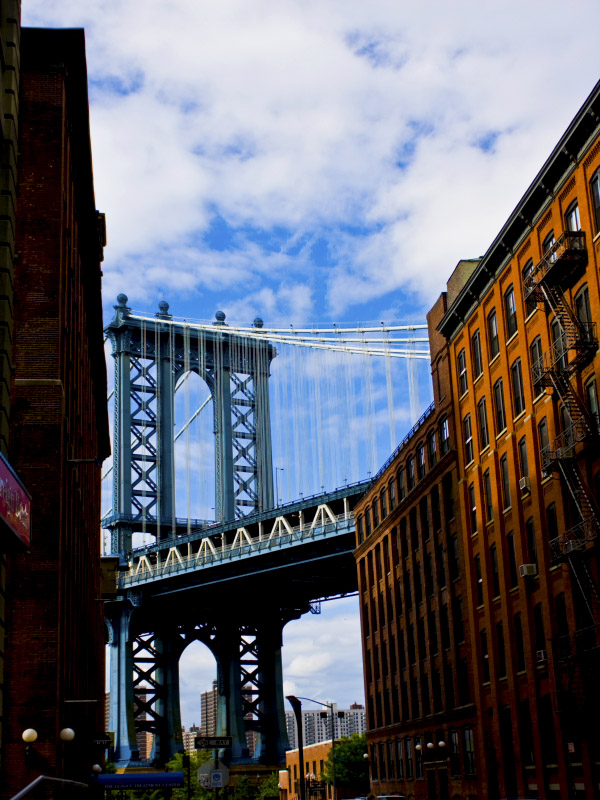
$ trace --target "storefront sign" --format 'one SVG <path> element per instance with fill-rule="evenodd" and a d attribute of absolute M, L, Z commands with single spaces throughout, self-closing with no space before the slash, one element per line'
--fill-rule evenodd
<path fill-rule="evenodd" d="M 4 456 L 0 452 L 0 519 L 21 545 L 28 549 L 31 543 L 31 499 L 24 486 Z"/>

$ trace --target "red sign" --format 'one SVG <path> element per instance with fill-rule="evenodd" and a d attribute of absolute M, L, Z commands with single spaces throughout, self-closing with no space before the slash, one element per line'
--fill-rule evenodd
<path fill-rule="evenodd" d="M 0 519 L 27 549 L 31 546 L 31 499 L 25 488 L 3 455 L 0 452 Z"/>

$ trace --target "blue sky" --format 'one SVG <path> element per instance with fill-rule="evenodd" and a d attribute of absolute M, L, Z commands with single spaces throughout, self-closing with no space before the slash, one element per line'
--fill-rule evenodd
<path fill-rule="evenodd" d="M 155 312 L 160 298 L 169 300 L 173 314 L 209 320 L 220 307 L 233 322 L 250 323 L 259 314 L 267 324 L 385 320 L 422 321 L 459 258 L 482 255 L 600 75 L 597 41 L 600 6 L 596 0 L 574 0 L 569 5 L 525 0 L 408 3 L 397 0 L 277 0 L 212 0 L 60 0 L 23 0 L 23 25 L 85 27 L 90 85 L 92 137 L 97 205 L 107 216 L 108 242 L 104 267 L 105 318 L 118 292 L 126 292 L 134 309 Z M 343 706 L 363 696 L 356 609 L 331 603 L 322 617 L 293 624 L 284 647 L 287 689 L 319 698 L 330 697 Z M 210 683 L 211 667 L 200 653 L 184 655 L 184 720 L 198 719 L 196 695 Z M 336 630 L 349 632 L 332 647 Z"/>

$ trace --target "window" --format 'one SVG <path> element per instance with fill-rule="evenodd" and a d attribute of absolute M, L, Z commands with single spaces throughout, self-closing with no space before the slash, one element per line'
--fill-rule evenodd
<path fill-rule="evenodd" d="M 471 415 L 467 414 L 463 421 L 464 446 L 465 448 L 465 463 L 468 464 L 472 462 L 474 458 L 473 442 L 472 433 Z"/>
<path fill-rule="evenodd" d="M 428 442 L 428 446 L 429 464 L 431 469 L 437 462 L 437 443 L 435 430 L 429 433 Z"/>
<path fill-rule="evenodd" d="M 592 206 L 592 213 L 594 221 L 594 228 L 595 232 L 600 232 L 600 170 L 597 170 L 590 183 Z"/>
<path fill-rule="evenodd" d="M 493 520 L 493 503 L 492 486 L 490 469 L 488 468 L 484 473 L 483 477 L 485 506 L 486 514 L 486 522 L 489 522 Z"/>
<path fill-rule="evenodd" d="M 486 398 L 482 397 L 478 404 L 478 410 L 479 442 L 480 450 L 485 449 L 489 444 L 489 434 L 486 402 Z"/>
<path fill-rule="evenodd" d="M 520 612 L 514 616 L 515 645 L 516 655 L 516 662 L 517 672 L 525 671 L 525 653 L 521 617 Z"/>
<path fill-rule="evenodd" d="M 496 433 L 499 434 L 506 429 L 506 412 L 504 399 L 503 384 L 502 379 L 498 379 L 494 385 L 494 400 L 496 424 Z"/>
<path fill-rule="evenodd" d="M 465 728 L 463 732 L 464 751 L 465 771 L 467 775 L 475 775 L 474 739 L 473 730 L 472 728 Z"/>
<path fill-rule="evenodd" d="M 471 351 L 473 375 L 474 380 L 478 378 L 483 372 L 483 363 L 481 345 L 480 331 L 478 329 L 473 335 L 471 341 Z"/>
<path fill-rule="evenodd" d="M 406 750 L 406 778 L 409 780 L 413 779 L 413 757 L 412 740 L 407 738 L 405 742 Z"/>
<path fill-rule="evenodd" d="M 414 457 L 411 456 L 408 460 L 407 465 L 407 485 L 408 491 L 412 490 L 415 485 L 415 462 Z"/>
<path fill-rule="evenodd" d="M 502 678 L 506 676 L 506 655 L 502 621 L 496 624 L 496 632 L 498 655 L 498 677 Z"/>
<path fill-rule="evenodd" d="M 417 451 L 417 472 L 419 480 L 425 476 L 426 469 L 425 450 L 425 444 L 419 444 Z"/>
<path fill-rule="evenodd" d="M 537 550 L 535 529 L 533 517 L 529 517 L 525 524 L 529 563 L 537 564 Z"/>
<path fill-rule="evenodd" d="M 592 315 L 590 302 L 589 289 L 586 283 L 578 292 L 575 297 L 575 311 L 578 318 L 584 327 L 588 326 L 592 321 Z M 587 328 L 585 332 L 587 333 Z"/>
<path fill-rule="evenodd" d="M 541 461 L 543 467 L 549 448 L 549 440 L 547 419 L 545 416 L 538 425 L 538 435 Z"/>
<path fill-rule="evenodd" d="M 477 606 L 482 606 L 484 602 L 483 580 L 481 566 L 481 559 L 478 553 L 474 558 L 475 571 L 476 581 L 476 592 Z"/>
<path fill-rule="evenodd" d="M 389 491 L 389 495 L 390 511 L 396 507 L 396 483 L 393 477 L 388 484 Z"/>
<path fill-rule="evenodd" d="M 452 580 L 457 579 L 460 573 L 459 569 L 460 565 L 459 556 L 458 536 L 452 536 L 449 541 L 449 558 L 450 576 Z"/>
<path fill-rule="evenodd" d="M 530 287 L 531 289 L 528 279 L 534 270 L 534 264 L 533 259 L 530 259 L 523 268 L 522 275 L 525 295 Z M 537 308 L 537 302 L 533 293 L 532 292 L 526 301 L 526 318 Z"/>
<path fill-rule="evenodd" d="M 500 350 L 499 339 L 498 324 L 496 310 L 492 309 L 487 319 L 488 337 L 488 347 L 490 356 L 490 360 L 496 357 Z"/>
<path fill-rule="evenodd" d="M 388 513 L 387 504 L 387 490 L 384 486 L 381 491 L 380 497 L 381 509 L 382 519 L 386 517 Z"/>
<path fill-rule="evenodd" d="M 568 231 L 575 232 L 581 230 L 580 214 L 579 209 L 578 202 L 574 201 L 567 209 L 565 216 L 566 227 Z"/>
<path fill-rule="evenodd" d="M 365 511 L 365 519 L 366 535 L 367 537 L 371 535 L 372 530 L 371 515 L 371 510 L 369 506 Z"/>
<path fill-rule="evenodd" d="M 447 417 L 444 417 L 441 422 L 440 425 L 441 451 L 442 455 L 448 452 L 450 448 L 449 421 Z"/>
<path fill-rule="evenodd" d="M 519 461 L 520 471 L 521 477 L 529 477 L 529 472 L 528 459 L 526 438 L 524 435 L 518 442 Z"/>
<path fill-rule="evenodd" d="M 567 357 L 568 349 L 566 337 L 564 330 L 559 319 L 555 318 L 551 324 L 550 328 L 552 348 L 551 353 L 551 361 L 559 370 L 567 370 Z"/>
<path fill-rule="evenodd" d="M 513 393 L 513 402 L 514 416 L 517 417 L 525 410 L 525 396 L 521 362 L 520 358 L 516 359 L 511 368 L 511 374 Z"/>
<path fill-rule="evenodd" d="M 397 772 L 399 780 L 404 778 L 404 764 L 403 743 L 403 739 L 396 740 L 396 754 Z"/>
<path fill-rule="evenodd" d="M 459 396 L 462 396 L 468 389 L 468 381 L 466 359 L 466 352 L 464 348 L 459 353 L 457 359 L 457 366 L 459 390 Z"/>
<path fill-rule="evenodd" d="M 543 252 L 549 262 L 552 263 L 556 260 L 556 253 L 553 249 L 555 242 L 555 238 L 554 233 L 552 230 L 546 237 L 543 242 L 542 247 Z"/>
<path fill-rule="evenodd" d="M 507 454 L 504 454 L 500 461 L 500 465 L 502 489 L 503 508 L 506 509 L 511 506 L 510 481 Z"/>
<path fill-rule="evenodd" d="M 598 399 L 597 386 L 595 377 L 593 377 L 585 384 L 585 390 L 588 410 L 590 415 L 590 419 L 593 431 L 596 433 L 600 432 L 600 419 Z"/>
<path fill-rule="evenodd" d="M 504 294 L 504 306 L 506 318 L 506 325 L 507 339 L 510 339 L 517 331 L 517 325 L 516 304 L 514 292 L 514 288 L 511 284 Z"/>
<path fill-rule="evenodd" d="M 437 484 L 433 486 L 431 493 L 432 522 L 434 531 L 440 530 L 442 525 L 441 518 L 441 513 L 440 498 L 439 487 Z"/>
<path fill-rule="evenodd" d="M 358 539 L 359 543 L 363 542 L 364 540 L 364 516 L 360 515 L 357 522 L 358 522 L 357 526 L 358 530 Z"/>
<path fill-rule="evenodd" d="M 541 336 L 538 335 L 533 341 L 530 347 L 530 356 L 531 360 L 534 396 L 536 397 L 544 391 L 544 388 L 540 381 L 544 367 L 544 360 Z"/>
<path fill-rule="evenodd" d="M 456 730 L 450 730 L 450 774 L 454 777 L 460 776 L 460 765 L 459 742 L 459 732 Z"/>
<path fill-rule="evenodd" d="M 489 657 L 487 635 L 487 631 L 483 630 L 480 633 L 481 654 L 482 664 L 482 673 L 483 683 L 488 683 L 490 680 L 490 674 Z"/>
<path fill-rule="evenodd" d="M 494 543 L 490 548 L 490 562 L 491 566 L 492 588 L 494 598 L 500 596 L 500 587 L 499 572 L 497 547 Z"/>
<path fill-rule="evenodd" d="M 477 533 L 477 520 L 476 497 L 475 488 L 474 483 L 471 483 L 468 488 L 468 493 L 470 513 L 471 527 L 471 534 Z"/>
<path fill-rule="evenodd" d="M 558 522 L 555 503 L 553 501 L 546 509 L 546 519 L 548 534 L 548 540 L 551 542 L 558 538 Z"/>
<path fill-rule="evenodd" d="M 517 561 L 514 534 L 511 530 L 506 536 L 508 557 L 509 577 L 511 589 L 518 586 Z"/>
<path fill-rule="evenodd" d="M 379 505 L 379 498 L 375 497 L 373 500 L 373 523 L 374 527 L 378 526 L 380 522 Z"/>
<path fill-rule="evenodd" d="M 398 470 L 397 474 L 398 492 L 400 501 L 404 499 L 406 493 L 405 486 L 405 470 L 403 466 Z"/>

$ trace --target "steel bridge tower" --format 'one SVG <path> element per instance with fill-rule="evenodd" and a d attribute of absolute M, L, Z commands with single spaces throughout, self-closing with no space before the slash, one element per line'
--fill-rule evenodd
<path fill-rule="evenodd" d="M 127 306 L 127 295 L 118 295 L 115 316 L 106 330 L 115 364 L 114 467 L 113 511 L 105 525 L 112 531 L 112 554 L 118 554 L 121 565 L 127 564 L 134 531 L 150 532 L 159 540 L 171 538 L 187 529 L 188 520 L 177 520 L 175 506 L 175 388 L 188 372 L 196 372 L 206 383 L 213 399 L 215 444 L 216 514 L 219 523 L 273 508 L 272 462 L 268 383 L 271 361 L 277 354 L 266 338 L 229 333 L 223 312 L 217 312 L 212 330 L 202 330 L 174 321 L 164 300 L 153 320 L 135 316 Z M 267 608 L 256 608 L 245 597 L 192 610 L 181 603 L 181 614 L 163 612 L 156 600 L 149 611 L 143 593 L 127 592 L 106 605 L 111 657 L 111 728 L 115 733 L 115 759 L 123 766 L 139 759 L 135 727 L 154 733 L 153 759 L 162 764 L 182 749 L 178 662 L 183 649 L 193 640 L 203 641 L 216 657 L 219 699 L 219 733 L 233 736 L 231 764 L 249 762 L 245 730 L 254 729 L 259 736 L 254 761 L 275 765 L 282 762 L 287 744 L 282 686 L 281 647 L 283 625 L 306 609 L 281 609 L 275 601 Z M 258 334 L 263 323 L 259 318 L 253 323 Z"/>

